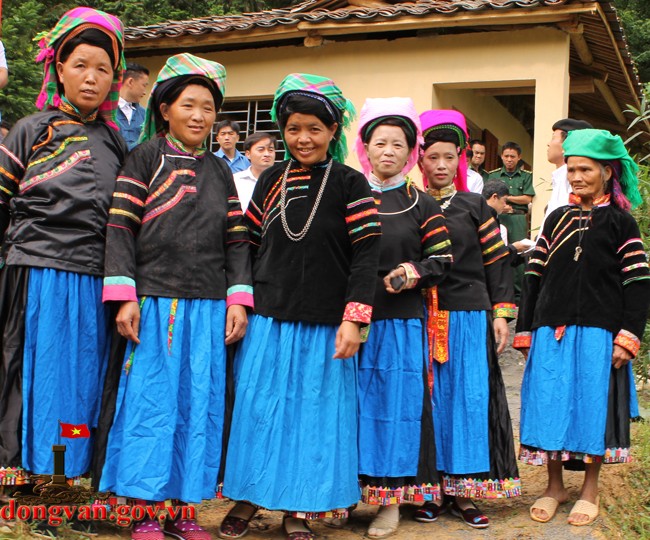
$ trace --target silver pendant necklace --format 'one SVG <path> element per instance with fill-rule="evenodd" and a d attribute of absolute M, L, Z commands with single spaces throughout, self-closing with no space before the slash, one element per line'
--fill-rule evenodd
<path fill-rule="evenodd" d="M 442 204 L 440 206 L 441 210 L 444 212 L 450 205 L 453 199 L 457 192 L 454 192 L 449 199 Z"/>
<path fill-rule="evenodd" d="M 574 251 L 574 255 L 573 259 L 576 263 L 578 261 L 583 251 L 581 244 L 585 233 L 588 228 L 593 208 L 593 206 L 590 210 L 587 216 L 587 218 L 584 229 L 582 226 L 583 210 L 581 205 L 580 207 L 579 213 L 578 236 L 578 244 Z"/>
<path fill-rule="evenodd" d="M 287 203 L 286 199 L 287 193 L 287 179 L 293 160 L 290 159 L 282 178 L 281 184 L 280 215 L 283 228 L 288 238 L 295 242 L 301 241 L 307 234 L 318 209 L 333 163 L 333 158 L 329 161 L 313 207 L 307 220 L 302 230 L 298 233 L 294 233 L 289 227 L 286 216 L 286 211 Z"/>

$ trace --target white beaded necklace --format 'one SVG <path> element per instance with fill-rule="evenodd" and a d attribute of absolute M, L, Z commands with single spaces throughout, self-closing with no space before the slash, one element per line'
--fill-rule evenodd
<path fill-rule="evenodd" d="M 281 185 L 280 212 L 281 220 L 284 231 L 288 238 L 295 242 L 301 241 L 307 234 L 318 209 L 333 163 L 333 159 L 330 159 L 326 170 L 313 207 L 303 229 L 298 233 L 294 233 L 289 227 L 286 216 L 286 212 L 287 178 L 294 159 L 290 159 L 282 178 Z"/>

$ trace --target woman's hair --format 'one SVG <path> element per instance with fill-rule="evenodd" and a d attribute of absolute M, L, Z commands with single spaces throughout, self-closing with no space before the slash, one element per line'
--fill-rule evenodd
<path fill-rule="evenodd" d="M 278 117 L 279 126 L 283 130 L 292 114 L 296 113 L 314 115 L 326 126 L 330 128 L 336 123 L 340 123 L 340 113 L 333 104 L 326 102 L 326 98 L 320 95 L 312 97 L 296 93 L 292 93 L 285 98 L 280 105 L 280 111 Z"/>
<path fill-rule="evenodd" d="M 171 105 L 176 102 L 186 88 L 191 85 L 196 85 L 204 87 L 208 89 L 214 97 L 214 93 L 215 87 L 213 83 L 204 77 L 199 76 L 189 77 L 180 84 L 176 84 L 166 92 L 159 96 L 158 105 L 163 104 Z M 218 104 L 215 99 L 215 107 L 218 108 Z"/>
<path fill-rule="evenodd" d="M 191 85 L 197 85 L 207 88 L 211 93 L 215 102 L 215 111 L 219 110 L 222 100 L 221 94 L 217 88 L 215 83 L 205 77 L 197 75 L 187 75 L 170 79 L 160 84 L 154 91 L 154 112 L 157 124 L 166 131 L 168 130 L 168 122 L 164 120 L 160 111 L 160 107 L 163 103 L 169 106 L 176 102 L 185 89 Z"/>
<path fill-rule="evenodd" d="M 440 129 L 438 130 L 431 130 L 426 133 L 422 147 L 422 151 L 426 151 L 429 147 L 438 142 L 446 142 L 454 144 L 457 148 L 459 154 L 462 150 L 458 134 L 454 131 L 450 129 Z"/>
<path fill-rule="evenodd" d="M 382 125 L 395 126 L 401 128 L 405 136 L 409 150 L 413 149 L 416 144 L 416 137 L 415 128 L 410 121 L 403 117 L 397 116 L 385 116 L 387 117 L 382 117 L 372 122 L 369 122 L 365 127 L 362 134 L 362 140 L 365 144 L 369 143 L 376 128 Z"/>
<path fill-rule="evenodd" d="M 58 55 L 59 62 L 65 62 L 76 48 L 83 43 L 103 49 L 108 55 L 111 63 L 111 67 L 115 66 L 116 62 L 114 47 L 113 42 L 105 32 L 95 28 L 88 28 L 80 33 L 76 36 L 64 42 Z"/>

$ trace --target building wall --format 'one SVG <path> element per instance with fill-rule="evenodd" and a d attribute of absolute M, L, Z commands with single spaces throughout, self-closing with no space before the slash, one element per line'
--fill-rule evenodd
<path fill-rule="evenodd" d="M 387 40 L 372 40 L 338 43 L 327 43 L 319 48 L 283 47 L 202 54 L 207 58 L 221 62 L 227 70 L 226 98 L 250 98 L 271 96 L 285 75 L 292 72 L 309 72 L 333 78 L 359 110 L 367 97 L 410 96 L 419 111 L 431 108 L 455 108 L 467 115 L 473 122 L 495 134 L 501 142 L 513 139 L 522 145 L 524 160 L 533 164 L 535 184 L 538 195 L 534 203 L 533 228 L 540 222 L 548 198 L 552 167 L 546 160 L 546 144 L 550 138 L 552 123 L 567 115 L 569 79 L 569 37 L 562 31 L 542 27 L 533 29 Z M 499 88 L 526 85 L 536 86 L 535 141 L 531 139 L 521 125 L 492 97 L 475 94 L 477 88 Z M 144 64 L 157 74 L 166 57 L 149 56 L 129 59 Z M 359 163 L 352 153 L 348 161 L 353 167 Z M 356 124 L 347 137 L 352 146 Z"/>

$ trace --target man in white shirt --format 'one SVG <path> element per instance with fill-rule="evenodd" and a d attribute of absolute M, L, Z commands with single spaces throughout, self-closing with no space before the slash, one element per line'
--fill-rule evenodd
<path fill-rule="evenodd" d="M 264 132 L 255 132 L 246 138 L 243 146 L 245 157 L 250 160 L 250 166 L 244 170 L 234 174 L 235 183 L 240 201 L 242 209 L 245 212 L 247 208 L 257 181 L 262 172 L 274 164 L 276 149 L 276 139 L 274 136 Z"/>
<path fill-rule="evenodd" d="M 549 144 L 548 142 L 547 156 L 548 161 L 556 166 L 556 170 L 552 174 L 552 192 L 545 213 L 544 220 L 555 209 L 568 204 L 569 194 L 571 191 L 567 178 L 567 168 L 564 159 L 564 155 L 562 145 L 569 131 L 581 129 L 588 129 L 592 128 L 591 124 L 585 121 L 566 118 L 555 123 L 552 127 L 553 134 Z M 543 223 L 540 227 L 541 232 Z"/>
<path fill-rule="evenodd" d="M 137 144 L 139 137 L 141 128 L 145 118 L 145 109 L 141 106 L 139 102 L 146 94 L 149 81 L 149 70 L 145 67 L 141 65 L 133 63 L 128 63 L 123 75 L 123 82 L 120 89 L 117 115 L 117 119 L 121 134 L 126 142 L 129 150 L 132 150 Z"/>
<path fill-rule="evenodd" d="M 483 177 L 473 169 L 469 166 L 467 172 L 467 187 L 470 192 L 481 194 L 483 192 L 484 182 Z"/>

